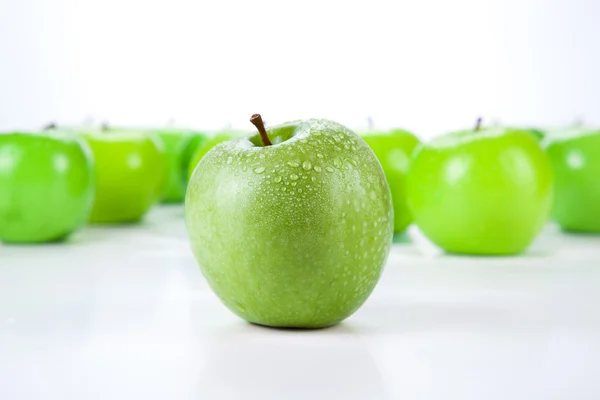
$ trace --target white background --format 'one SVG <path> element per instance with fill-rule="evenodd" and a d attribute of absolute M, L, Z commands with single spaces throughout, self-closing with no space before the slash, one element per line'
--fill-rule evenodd
<path fill-rule="evenodd" d="M 0 129 L 36 129 L 50 120 L 74 125 L 91 116 L 96 121 L 107 120 L 116 125 L 162 125 L 172 117 L 180 125 L 201 129 L 218 129 L 229 125 L 249 129 L 248 116 L 259 111 L 270 124 L 308 116 L 331 118 L 357 129 L 364 127 L 369 114 L 380 128 L 399 126 L 408 128 L 425 138 L 472 124 L 476 116 L 509 124 L 563 125 L 582 118 L 589 123 L 600 123 L 600 111 L 596 97 L 600 90 L 599 2 L 592 0 L 453 0 L 371 1 L 169 0 L 0 0 Z"/>

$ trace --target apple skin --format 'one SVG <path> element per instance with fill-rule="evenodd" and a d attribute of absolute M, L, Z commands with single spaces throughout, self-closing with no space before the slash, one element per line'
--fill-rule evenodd
<path fill-rule="evenodd" d="M 407 131 L 400 129 L 394 129 L 389 132 L 374 132 L 362 133 L 361 136 L 374 152 L 382 166 L 388 183 L 390 187 L 394 211 L 394 232 L 399 233 L 405 231 L 408 226 L 412 223 L 413 217 L 407 203 L 406 184 L 406 180 L 413 152 L 419 143 L 419 139 L 413 134 Z"/>
<path fill-rule="evenodd" d="M 551 160 L 555 178 L 555 193 L 553 211 L 553 218 L 566 231 L 600 233 L 600 130 L 588 130 L 579 128 L 567 131 L 552 139 L 547 146 L 546 150 Z"/>
<path fill-rule="evenodd" d="M 183 177 L 186 183 L 186 189 L 187 187 L 187 183 L 191 174 L 189 173 L 190 167 L 195 153 L 203 144 L 209 140 L 210 135 L 204 132 L 195 132 L 187 143 L 185 147 L 181 156 L 181 163 Z M 194 164 L 194 168 L 197 163 Z M 184 199 L 185 197 L 185 191 L 184 193 Z"/>
<path fill-rule="evenodd" d="M 462 131 L 442 136 L 419 148 L 412 163 L 408 179 L 408 199 L 418 227 L 435 244 L 448 252 L 481 255 L 505 255 L 521 253 L 530 245 L 547 221 L 552 203 L 553 177 L 550 162 L 538 142 L 529 132 L 502 128 L 486 128 L 478 131 Z"/>
<path fill-rule="evenodd" d="M 162 141 L 164 149 L 167 165 L 167 186 L 164 194 L 161 200 L 164 203 L 179 203 L 183 202 L 187 185 L 187 175 L 190 153 L 189 149 L 193 146 L 197 146 L 205 139 L 203 135 L 193 131 L 178 129 L 165 129 L 155 131 Z"/>
<path fill-rule="evenodd" d="M 218 144 L 223 142 L 237 137 L 241 137 L 246 135 L 248 133 L 244 133 L 237 131 L 222 131 L 215 134 L 211 137 L 201 142 L 196 148 L 192 155 L 188 164 L 188 168 L 187 172 L 189 181 L 196 167 L 203 157 L 214 147 Z"/>
<path fill-rule="evenodd" d="M 10 243 L 30 243 L 56 241 L 62 240 L 86 223 L 91 209 L 94 193 L 94 184 L 93 163 L 89 149 L 84 141 L 75 136 L 53 131 L 48 133 L 23 133 L 19 132 L 0 134 L 0 240 Z"/>
<path fill-rule="evenodd" d="M 534 137 L 538 142 L 543 142 L 546 136 L 546 132 L 540 129 L 532 127 L 528 127 L 508 126 L 502 126 L 503 129 L 514 131 L 522 131 L 528 133 Z"/>
<path fill-rule="evenodd" d="M 96 192 L 90 222 L 95 223 L 131 223 L 138 222 L 153 205 L 157 203 L 165 191 L 167 166 L 163 146 L 159 138 L 151 132 L 128 129 L 113 128 L 103 131 L 88 131 L 82 132 L 82 137 L 89 143 L 95 162 L 95 170 Z"/>
<path fill-rule="evenodd" d="M 314 119 L 287 123 L 268 130 L 273 146 L 262 146 L 258 134 L 221 143 L 208 152 L 196 169 L 189 184 L 185 204 L 185 218 L 193 252 L 202 272 L 212 289 L 226 306 L 238 316 L 253 323 L 277 327 L 320 328 L 337 324 L 355 312 L 369 296 L 378 281 L 390 248 L 393 230 L 393 211 L 389 189 L 382 168 L 368 145 L 348 128 L 331 121 Z"/>

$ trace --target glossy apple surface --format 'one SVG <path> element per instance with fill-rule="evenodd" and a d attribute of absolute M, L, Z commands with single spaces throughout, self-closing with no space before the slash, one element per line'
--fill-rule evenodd
<path fill-rule="evenodd" d="M 95 172 L 96 192 L 90 222 L 97 223 L 130 223 L 139 221 L 153 205 L 157 203 L 164 192 L 166 179 L 166 159 L 161 141 L 156 135 L 148 132 L 114 128 L 107 131 L 93 131 L 83 132 L 82 135 L 88 143 L 92 151 L 95 164 Z"/>
<path fill-rule="evenodd" d="M 353 132 L 338 123 L 324 120 L 306 120 L 293 122 L 268 129 L 273 146 L 263 146 L 258 135 L 235 139 L 219 144 L 207 153 L 196 169 L 189 184 L 185 204 L 185 218 L 193 252 L 203 274 L 216 294 L 229 309 L 242 318 L 257 324 L 280 327 L 318 328 L 337 324 L 355 312 L 368 297 L 378 281 L 390 247 L 393 228 L 393 212 L 389 190 L 382 168 L 368 145 Z"/>
<path fill-rule="evenodd" d="M 448 252 L 487 255 L 515 254 L 524 251 L 531 243 L 547 221 L 552 201 L 552 172 L 549 160 L 537 141 L 529 132 L 499 128 L 488 128 L 477 131 L 471 130 L 454 133 L 440 137 L 418 149 L 411 167 L 408 180 L 409 205 L 413 211 L 416 223 L 425 235 L 436 244 Z"/>
<path fill-rule="evenodd" d="M 188 171 L 187 169 L 188 181 L 192 175 L 196 167 L 200 161 L 206 154 L 210 150 L 218 144 L 231 139 L 244 136 L 244 134 L 240 132 L 234 131 L 223 131 L 215 134 L 200 143 L 195 149 L 192 155 L 188 164 Z"/>
<path fill-rule="evenodd" d="M 204 136 L 197 132 L 179 129 L 165 129 L 154 132 L 159 136 L 163 143 L 167 167 L 167 180 L 166 189 L 161 200 L 166 203 L 176 203 L 183 202 L 188 181 L 187 174 L 189 164 L 190 150 L 193 146 L 198 146 L 204 140 Z"/>
<path fill-rule="evenodd" d="M 564 230 L 578 232 L 600 232 L 600 130 L 594 130 L 575 128 L 559 134 L 553 138 L 547 148 L 547 152 L 551 160 L 555 178 L 555 194 L 553 212 L 553 217 L 561 226 Z"/>
<path fill-rule="evenodd" d="M 0 240 L 5 242 L 24 243 L 55 241 L 63 239 L 83 225 L 87 220 L 91 209 L 94 192 L 93 162 L 87 145 L 77 137 L 59 132 L 53 132 L 40 134 L 15 132 L 0 135 Z"/>
<path fill-rule="evenodd" d="M 407 204 L 406 181 L 412 155 L 419 142 L 418 138 L 410 132 L 399 129 L 395 129 L 388 132 L 372 132 L 362 133 L 361 136 L 374 152 L 381 164 L 385 173 L 387 181 L 390 187 L 394 210 L 394 232 L 398 233 L 406 230 L 413 220 L 412 214 Z"/>

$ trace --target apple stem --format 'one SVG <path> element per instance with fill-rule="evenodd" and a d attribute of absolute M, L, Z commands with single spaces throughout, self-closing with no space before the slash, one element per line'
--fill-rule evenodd
<path fill-rule="evenodd" d="M 51 122 L 47 124 L 43 127 L 43 130 L 50 130 L 55 129 L 57 128 L 57 124 L 53 122 Z"/>
<path fill-rule="evenodd" d="M 269 138 L 267 132 L 265 128 L 264 123 L 260 114 L 253 114 L 250 119 L 250 121 L 258 130 L 260 134 L 261 140 L 263 142 L 264 146 L 268 146 L 272 145 L 272 143 Z"/>
<path fill-rule="evenodd" d="M 482 123 L 482 118 L 480 117 L 478 117 L 476 121 L 476 124 L 474 130 L 476 132 L 480 130 Z"/>

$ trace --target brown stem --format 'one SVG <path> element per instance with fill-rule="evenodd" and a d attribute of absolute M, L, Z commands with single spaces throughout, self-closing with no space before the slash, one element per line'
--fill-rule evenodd
<path fill-rule="evenodd" d="M 43 130 L 50 130 L 55 129 L 57 128 L 57 124 L 53 122 L 51 122 L 47 124 L 43 127 Z"/>
<path fill-rule="evenodd" d="M 264 146 L 268 146 L 272 145 L 272 143 L 269 138 L 263 122 L 262 118 L 260 114 L 253 114 L 250 119 L 250 121 L 258 130 L 260 134 L 261 140 L 263 142 Z"/>
<path fill-rule="evenodd" d="M 476 132 L 480 130 L 482 123 L 482 118 L 480 117 L 478 117 L 476 123 L 474 130 Z"/>

